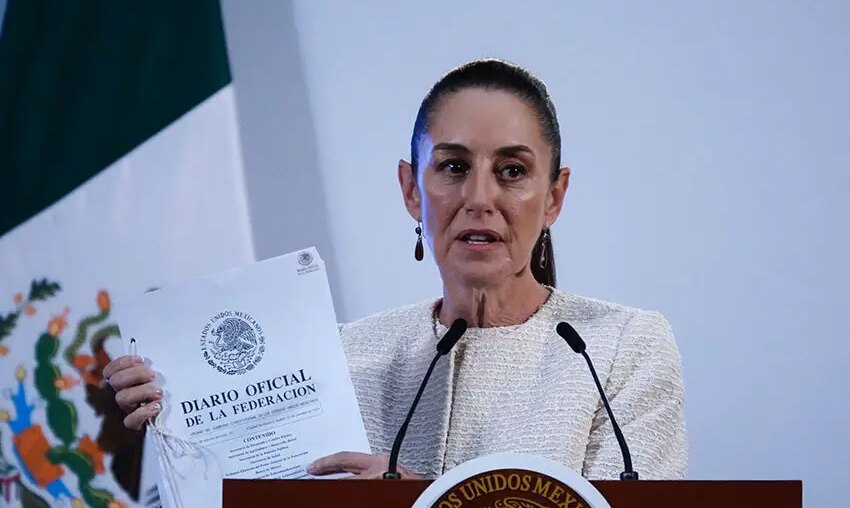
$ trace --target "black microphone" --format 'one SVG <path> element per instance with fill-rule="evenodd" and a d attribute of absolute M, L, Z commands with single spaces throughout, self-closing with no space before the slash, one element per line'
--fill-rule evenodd
<path fill-rule="evenodd" d="M 401 477 L 397 470 L 397 464 L 402 442 L 406 433 L 409 424 L 426 386 L 428 381 L 432 374 L 438 360 L 452 349 L 466 331 L 467 327 L 467 322 L 463 319 L 459 318 L 454 321 L 449 329 L 436 346 L 437 352 L 430 364 L 406 417 L 397 434 L 389 457 L 388 471 L 383 474 L 383 479 L 400 479 Z"/>
<path fill-rule="evenodd" d="M 619 426 L 616 421 L 608 401 L 591 360 L 586 351 L 586 346 L 584 341 L 572 326 L 566 322 L 560 322 L 556 328 L 557 333 L 566 341 L 573 351 L 582 355 L 587 363 L 599 393 L 609 416 L 617 440 L 623 456 L 625 470 L 620 475 L 620 480 L 639 480 L 639 473 L 633 470 L 631 456 L 625 439 Z"/>

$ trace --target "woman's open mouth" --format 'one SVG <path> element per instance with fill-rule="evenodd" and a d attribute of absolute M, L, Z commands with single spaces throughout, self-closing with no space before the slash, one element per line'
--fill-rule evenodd
<path fill-rule="evenodd" d="M 464 230 L 457 238 L 457 240 L 470 247 L 481 249 L 484 248 L 493 247 L 503 241 L 500 235 L 494 231 L 490 230 Z"/>

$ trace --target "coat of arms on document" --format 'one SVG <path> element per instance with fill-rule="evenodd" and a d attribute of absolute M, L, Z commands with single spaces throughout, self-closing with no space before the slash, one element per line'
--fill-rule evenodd
<path fill-rule="evenodd" d="M 265 352 L 265 338 L 261 328 L 251 316 L 243 312 L 223 311 L 215 315 L 203 329 L 200 339 L 202 353 L 207 363 L 220 372 L 229 375 L 243 374 L 253 369 L 262 359 Z"/>

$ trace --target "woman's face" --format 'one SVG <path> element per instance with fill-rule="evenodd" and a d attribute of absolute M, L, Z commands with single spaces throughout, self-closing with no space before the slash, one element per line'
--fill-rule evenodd
<path fill-rule="evenodd" d="M 410 165 L 403 161 L 399 164 L 399 176 L 408 210 L 414 218 L 423 222 L 426 238 L 443 276 L 474 287 L 497 286 L 506 279 L 520 275 L 529 267 L 531 251 L 542 229 L 552 224 L 558 215 L 568 183 L 569 171 L 564 168 L 555 182 L 551 182 L 551 149 L 544 139 L 535 112 L 526 102 L 509 92 L 470 87 L 444 96 L 432 113 L 427 135 L 423 136 L 418 148 L 419 170 L 415 181 Z"/>

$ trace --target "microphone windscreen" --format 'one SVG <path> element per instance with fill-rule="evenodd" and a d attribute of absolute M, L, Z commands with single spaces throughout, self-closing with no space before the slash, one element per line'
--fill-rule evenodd
<path fill-rule="evenodd" d="M 446 355 L 455 345 L 466 331 L 467 327 L 467 323 L 463 318 L 458 318 L 453 323 L 442 339 L 437 343 L 437 350 L 440 355 Z"/>
<path fill-rule="evenodd" d="M 573 351 L 580 354 L 584 352 L 586 348 L 585 342 L 583 340 L 572 326 L 566 322 L 559 322 L 556 328 L 557 333 L 566 341 Z"/>

